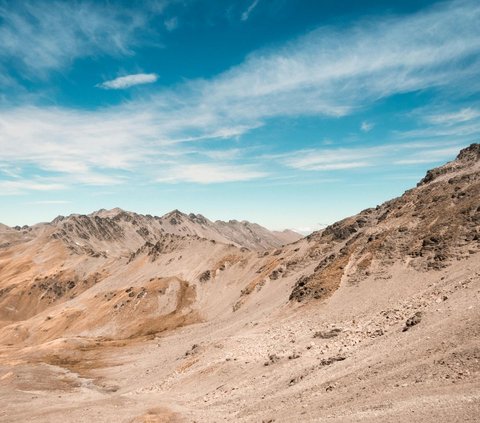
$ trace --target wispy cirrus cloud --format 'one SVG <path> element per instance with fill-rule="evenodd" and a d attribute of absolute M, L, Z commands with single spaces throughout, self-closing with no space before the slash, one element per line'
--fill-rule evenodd
<path fill-rule="evenodd" d="M 54 182 L 47 179 L 39 178 L 35 178 L 33 179 L 11 180 L 0 180 L 0 195 L 14 195 L 21 194 L 27 191 L 47 192 L 61 190 L 65 189 L 67 186 L 59 182 Z"/>
<path fill-rule="evenodd" d="M 144 13 L 119 7 L 113 7 L 107 3 L 85 1 L 81 2 L 71 2 L 53 1 L 48 3 L 40 1 L 28 1 L 24 2 L 0 2 L 0 63 L 6 61 L 15 66 L 20 73 L 31 78 L 47 77 L 49 71 L 60 71 L 78 58 L 103 54 L 112 55 L 125 55 L 132 54 L 131 46 L 136 43 L 138 31 L 145 25 L 148 18 Z M 0 66 L 0 75 L 6 72 L 5 67 Z"/>
<path fill-rule="evenodd" d="M 446 160 L 446 159 L 455 157 L 458 153 L 462 145 L 457 144 L 452 146 L 440 148 L 437 147 L 425 149 L 427 148 L 420 149 L 413 154 L 408 155 L 407 158 L 402 159 L 393 161 L 393 164 L 400 165 L 411 165 L 425 163 L 433 163 Z"/>
<path fill-rule="evenodd" d="M 286 166 L 294 169 L 308 171 L 321 171 L 342 170 L 369 167 L 373 165 L 373 160 L 383 155 L 383 152 L 378 148 L 345 148 L 313 149 L 301 150 L 280 156 L 278 159 Z"/>
<path fill-rule="evenodd" d="M 36 201 L 32 201 L 24 203 L 26 204 L 31 205 L 54 205 L 67 204 L 71 204 L 71 201 L 65 200 L 40 200 Z"/>
<path fill-rule="evenodd" d="M 412 15 L 376 21 L 363 21 L 349 29 L 339 31 L 328 28 L 321 28 L 280 48 L 254 52 L 241 64 L 208 80 L 193 80 L 169 90 L 165 90 L 149 99 L 150 104 L 157 112 L 161 120 L 168 114 L 170 123 L 184 121 L 183 130 L 192 137 L 203 137 L 224 127 L 241 127 L 245 133 L 261 125 L 270 118 L 308 116 L 345 116 L 374 103 L 379 99 L 402 93 L 427 89 L 449 89 L 454 85 L 456 90 L 468 90 L 470 80 L 480 62 L 480 34 L 476 19 L 480 19 L 480 7 L 473 1 L 455 1 Z M 462 21 L 462 28 L 458 30 L 458 21 Z"/>
<path fill-rule="evenodd" d="M 244 117 L 266 118 L 272 116 L 324 115 L 331 116 L 340 116 L 350 113 L 356 108 L 394 94 L 434 87 L 448 87 L 452 82 L 461 87 L 462 78 L 465 82 L 474 73 L 480 59 L 480 32 L 477 23 L 480 18 L 480 6 L 472 1 L 449 3 L 412 16 L 386 19 L 380 22 L 366 21 L 343 31 L 321 28 L 294 42 L 274 51 L 260 51 L 250 55 L 243 64 L 196 88 L 200 91 L 200 102 L 222 112 L 227 107 Z M 468 56 L 470 63 L 463 62 Z M 457 28 L 460 20 L 463 27 Z"/>
<path fill-rule="evenodd" d="M 25 107 L 7 110 L 0 114 L 0 147 L 4 152 L 0 158 L 0 164 L 7 166 L 15 165 L 17 174 L 21 178 L 25 172 L 45 173 L 63 180 L 65 184 L 110 185 L 122 182 L 125 172 L 129 172 L 146 160 L 149 143 L 153 136 L 152 129 L 147 117 L 140 115 L 128 116 L 128 111 L 112 111 L 100 113 L 52 108 Z M 142 145 L 134 145 L 138 136 L 142 141 Z M 18 185 L 18 188 L 29 189 L 29 184 Z"/>
<path fill-rule="evenodd" d="M 178 19 L 177 17 L 173 17 L 168 19 L 167 18 L 164 22 L 164 25 L 166 29 L 166 30 L 170 32 L 175 30 L 178 26 Z"/>
<path fill-rule="evenodd" d="M 266 174 L 249 166 L 234 163 L 244 150 L 234 149 L 227 151 L 217 148 L 212 151 L 189 147 L 196 139 L 175 139 L 174 135 L 186 125 L 183 121 L 157 121 L 158 117 L 152 110 L 121 106 L 101 112 L 75 111 L 53 108 L 48 109 L 33 107 L 9 110 L 0 115 L 0 146 L 5 152 L 0 158 L 0 170 L 9 178 L 22 177 L 22 169 L 35 169 L 36 173 L 48 173 L 54 180 L 68 181 L 68 185 L 116 185 L 132 179 L 149 180 L 156 179 L 157 170 L 160 166 L 165 172 L 161 179 L 165 181 L 184 181 L 200 183 L 213 183 L 246 180 L 262 177 Z M 234 136 L 239 130 L 225 128 L 209 134 L 215 139 Z M 208 129 L 208 122 L 197 120 L 194 125 Z M 17 189 L 29 190 L 29 184 L 16 184 Z M 192 156 L 208 162 L 191 164 Z M 212 164 L 211 160 L 217 160 L 216 165 Z"/>
<path fill-rule="evenodd" d="M 187 145 L 215 139 L 221 142 L 236 140 L 276 118 L 297 118 L 301 116 L 341 117 L 365 108 L 379 100 L 396 94 L 427 89 L 466 91 L 480 64 L 480 5 L 474 0 L 466 0 L 440 4 L 415 14 L 376 20 L 365 20 L 342 30 L 320 28 L 282 47 L 254 52 L 241 64 L 211 78 L 187 81 L 169 89 L 160 88 L 154 93 L 117 106 L 88 111 L 57 107 L 12 107 L 1 111 L 0 118 L 0 162 L 13 164 L 18 167 L 34 167 L 43 171 L 67 176 L 70 184 L 115 184 L 131 178 L 164 181 L 186 181 L 205 184 L 223 181 L 245 180 L 265 177 L 269 174 L 258 155 L 247 157 L 244 163 L 225 156 L 214 164 L 207 160 L 192 164 Z M 345 151 L 312 150 L 292 152 L 291 158 L 277 157 L 277 162 L 292 169 L 313 171 L 351 169 L 374 165 L 390 155 L 377 148 L 371 150 Z M 435 127 L 436 133 L 403 132 L 395 137 L 402 140 L 451 135 L 451 131 L 472 136 L 480 133 L 473 111 L 464 111 L 459 115 L 443 119 L 463 120 L 460 127 Z M 72 59 L 65 51 L 66 47 L 60 46 L 59 52 L 48 54 L 40 69 L 57 68 Z M 121 37 L 115 51 L 127 54 L 132 37 Z M 95 54 L 96 49 L 79 44 L 75 54 Z M 143 19 L 132 17 L 131 35 Z M 405 148 L 398 160 L 413 160 Z M 77 19 L 87 26 L 89 12 Z M 35 59 L 39 51 L 22 60 L 24 64 Z M 155 173 L 160 163 L 165 171 L 161 176 Z M 17 23 L 12 22 L 8 28 L 16 28 Z"/>
<path fill-rule="evenodd" d="M 242 12 L 241 19 L 242 21 L 246 21 L 248 20 L 250 15 L 252 12 L 257 6 L 259 2 L 259 0 L 254 0 L 243 13 Z"/>
<path fill-rule="evenodd" d="M 219 183 L 247 181 L 264 177 L 268 175 L 267 173 L 259 170 L 252 166 L 246 165 L 231 165 L 211 163 L 203 163 L 201 164 L 183 164 L 175 168 L 166 175 L 160 176 L 156 181 L 161 182 L 173 183 L 182 182 L 187 182 L 203 184 Z"/>
<path fill-rule="evenodd" d="M 153 83 L 158 80 L 158 75 L 154 73 L 144 74 L 146 73 L 141 73 L 137 74 L 134 74 L 123 76 L 97 84 L 97 87 L 105 89 L 124 89 L 129 88 L 136 85 L 140 85 Z"/>
<path fill-rule="evenodd" d="M 434 139 L 441 140 L 462 139 L 466 142 L 471 142 L 479 138 L 480 132 L 480 110 L 474 107 L 465 107 L 460 109 L 450 105 L 441 109 L 437 107 L 425 108 L 418 109 L 412 112 L 422 124 L 419 128 L 400 132 L 396 135 L 402 139 Z"/>
<path fill-rule="evenodd" d="M 365 132 L 369 132 L 374 128 L 375 124 L 371 122 L 365 121 L 363 121 L 360 127 L 361 131 Z"/>
<path fill-rule="evenodd" d="M 424 120 L 429 123 L 437 125 L 441 124 L 448 125 L 454 125 L 460 123 L 467 122 L 475 119 L 480 118 L 480 110 L 472 107 L 467 107 L 457 111 L 453 111 L 440 113 L 428 114 L 424 116 Z"/>
<path fill-rule="evenodd" d="M 397 142 L 369 147 L 334 148 L 309 149 L 294 152 L 274 157 L 288 167 L 305 171 L 329 171 L 373 167 L 379 167 L 395 165 L 410 165 L 422 163 L 435 163 L 453 158 L 465 144 L 461 142 L 438 142 L 434 143 L 424 142 L 415 142 L 401 143 Z"/>

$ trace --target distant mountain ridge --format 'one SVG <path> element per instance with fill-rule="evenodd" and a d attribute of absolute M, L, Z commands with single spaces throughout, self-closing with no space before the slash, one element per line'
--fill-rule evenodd
<path fill-rule="evenodd" d="M 260 225 L 246 221 L 231 220 L 227 222 L 219 220 L 214 222 L 199 214 L 185 214 L 178 210 L 174 210 L 162 216 L 143 215 L 123 210 L 118 208 L 107 210 L 103 208 L 88 215 L 74 214 L 67 216 L 58 216 L 49 223 L 33 225 L 37 230 L 41 226 L 52 226 L 58 229 L 52 236 L 60 239 L 64 239 L 73 245 L 83 244 L 94 240 L 102 242 L 115 240 L 122 243 L 124 247 L 134 250 L 145 242 L 155 242 L 165 234 L 180 236 L 193 236 L 255 250 L 263 250 L 275 248 L 297 241 L 303 236 L 291 230 L 277 231 L 271 231 Z M 25 226 L 21 228 L 16 226 L 17 230 L 25 230 L 29 228 Z"/>

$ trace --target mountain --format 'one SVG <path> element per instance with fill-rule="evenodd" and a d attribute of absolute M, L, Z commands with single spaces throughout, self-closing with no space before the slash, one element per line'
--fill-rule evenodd
<path fill-rule="evenodd" d="M 347 278 L 353 283 L 361 282 L 368 275 L 385 273 L 392 265 L 400 263 L 421 271 L 441 270 L 454 261 L 462 260 L 477 252 L 477 247 L 480 240 L 480 189 L 479 182 L 480 160 L 480 144 L 475 144 L 462 150 L 455 161 L 430 171 L 419 183 L 416 188 L 408 191 L 403 195 L 374 208 L 365 210 L 355 216 L 345 219 L 307 237 L 313 250 L 330 252 L 320 262 L 313 273 L 297 283 L 291 297 L 300 301 L 309 296 L 323 296 L 339 285 L 342 278 Z M 348 263 L 348 271 L 344 271 Z"/>
<path fill-rule="evenodd" d="M 252 250 L 278 248 L 285 244 L 298 240 L 303 237 L 293 231 L 287 230 L 282 232 L 269 230 L 259 225 L 245 221 L 240 222 L 233 220 L 227 222 L 219 221 L 213 222 L 201 215 L 192 213 L 188 215 L 176 210 L 161 217 L 146 215 L 141 215 L 116 208 L 111 210 L 100 210 L 89 215 L 72 215 L 67 217 L 59 216 L 50 223 L 58 229 L 54 236 L 64 239 L 67 243 L 84 245 L 88 244 L 88 248 L 94 248 L 90 241 L 99 243 L 105 247 L 111 240 L 121 244 L 126 249 L 135 249 L 145 242 L 154 242 L 165 234 L 181 236 L 195 236 L 227 244 L 248 248 Z"/>
<path fill-rule="evenodd" d="M 480 412 L 480 193 L 480 143 L 462 150 L 454 161 L 428 172 L 418 185 L 397 198 L 343 220 L 301 239 L 292 233 L 277 234 L 249 222 L 212 222 L 202 216 L 174 211 L 162 217 L 145 216 L 117 209 L 57 218 L 49 223 L 14 229 L 0 225 L 0 395 L 4 400 L 1 421 L 125 421 L 135 422 L 250 421 L 254 422 L 309 421 L 347 422 L 476 421 Z"/>

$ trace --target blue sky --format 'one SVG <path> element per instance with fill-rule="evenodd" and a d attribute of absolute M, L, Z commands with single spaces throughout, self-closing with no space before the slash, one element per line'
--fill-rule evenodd
<path fill-rule="evenodd" d="M 128 210 L 159 215 L 174 209 L 203 214 L 212 219 L 248 219 L 273 229 L 290 228 L 308 231 L 380 203 L 413 186 L 428 169 L 454 158 L 459 149 L 480 138 L 480 2 L 471 0 L 445 1 L 354 1 L 234 0 L 80 1 L 0 1 L 0 222 L 11 225 L 28 224 L 53 219 L 57 214 L 86 213 L 101 208 L 121 207 Z"/>

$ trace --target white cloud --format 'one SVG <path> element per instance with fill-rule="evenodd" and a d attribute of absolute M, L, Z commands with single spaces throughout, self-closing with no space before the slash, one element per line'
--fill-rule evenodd
<path fill-rule="evenodd" d="M 40 191 L 45 192 L 49 191 L 62 190 L 66 188 L 65 184 L 52 182 L 36 178 L 32 180 L 0 180 L 0 195 L 13 195 L 20 194 L 26 191 Z"/>
<path fill-rule="evenodd" d="M 175 30 L 178 26 L 178 18 L 176 17 L 172 17 L 172 18 L 165 20 L 164 23 L 166 29 L 171 32 L 171 31 Z"/>
<path fill-rule="evenodd" d="M 142 182 L 155 180 L 159 168 L 166 170 L 161 179 L 165 181 L 185 181 L 201 183 L 209 183 L 247 180 L 263 177 L 265 173 L 247 165 L 235 165 L 230 162 L 240 156 L 240 149 L 223 150 L 218 148 L 212 151 L 189 147 L 185 140 L 174 140 L 174 134 L 186 123 L 167 119 L 159 119 L 154 111 L 133 107 L 123 106 L 99 112 L 75 111 L 53 108 L 46 109 L 31 107 L 12 109 L 0 114 L 0 149 L 4 152 L 0 159 L 0 169 L 6 169 L 14 162 L 19 169 L 35 167 L 70 185 L 113 185 L 134 179 Z M 215 160 L 215 164 L 188 164 L 191 155 Z M 236 132 L 227 128 L 223 131 L 216 128 L 215 137 L 223 137 Z M 16 187 L 29 191 L 29 184 Z M 203 125 L 200 120 L 195 125 Z"/>
<path fill-rule="evenodd" d="M 478 120 L 468 121 L 454 125 L 450 124 L 441 125 L 400 132 L 398 136 L 404 139 L 419 139 L 423 138 L 428 139 L 452 139 L 452 137 L 456 139 L 462 139 L 465 141 L 473 141 L 479 138 L 480 132 L 480 119 Z"/>
<path fill-rule="evenodd" d="M 438 106 L 430 107 L 423 107 L 415 110 L 410 114 L 417 119 L 422 125 L 417 129 L 400 132 L 396 135 L 402 139 L 425 139 L 430 140 L 434 139 L 441 140 L 454 140 L 452 139 L 462 140 L 464 143 L 469 142 L 477 141 L 480 134 L 480 110 L 473 107 L 464 107 L 460 109 L 450 105 L 439 108 Z"/>
<path fill-rule="evenodd" d="M 131 48 L 136 42 L 137 34 L 146 24 L 149 16 L 134 10 L 128 10 L 98 2 L 53 2 L 47 6 L 45 2 L 37 1 L 34 2 L 0 2 L 0 12 L 0 76 L 2 73 L 1 61 L 7 61 L 18 64 L 20 72 L 34 78 L 45 77 L 50 70 L 62 70 L 77 58 L 101 54 L 114 55 L 128 55 L 132 53 Z"/>
<path fill-rule="evenodd" d="M 259 171 L 251 166 L 245 165 L 232 165 L 210 164 L 185 164 L 177 167 L 167 175 L 162 176 L 157 179 L 160 182 L 166 182 L 170 183 L 181 182 L 190 182 L 202 184 L 221 183 L 229 182 L 246 181 L 261 178 L 267 176 L 266 172 Z"/>
<path fill-rule="evenodd" d="M 158 78 L 157 74 L 153 73 L 147 74 L 142 73 L 138 74 L 135 74 L 119 77 L 112 80 L 106 81 L 97 85 L 97 87 L 105 89 L 125 89 L 136 85 L 147 84 L 156 82 Z"/>
<path fill-rule="evenodd" d="M 199 151 L 199 153 L 204 155 L 212 159 L 217 160 L 230 160 L 235 159 L 241 156 L 246 152 L 245 149 L 235 148 L 232 149 L 204 151 L 206 152 Z"/>
<path fill-rule="evenodd" d="M 254 0 L 249 6 L 242 14 L 241 16 L 241 20 L 244 21 L 248 20 L 251 13 L 259 3 L 259 0 Z"/>
<path fill-rule="evenodd" d="M 397 143 L 379 145 L 374 147 L 352 148 L 318 149 L 300 150 L 275 157 L 283 164 L 291 168 L 306 171 L 325 171 L 340 170 L 397 165 L 406 165 L 422 163 L 434 163 L 453 158 L 466 143 L 450 142 L 446 143 L 437 141 L 433 143 L 425 142 L 412 142 L 403 144 Z"/>
<path fill-rule="evenodd" d="M 327 29 L 320 29 L 282 49 L 272 52 L 267 51 L 254 53 L 245 63 L 217 78 L 213 84 L 208 84 L 212 101 L 229 102 L 246 115 L 253 113 L 258 116 L 310 114 L 342 115 L 348 113 L 352 108 L 392 94 L 447 84 L 461 80 L 463 74 L 471 74 L 478 63 L 478 55 L 480 48 L 480 32 L 477 24 L 480 17 L 480 6 L 472 2 L 456 2 L 451 5 L 433 9 L 410 17 L 388 19 L 383 22 L 364 22 L 349 30 L 338 32 Z M 473 54 L 477 55 L 470 65 L 461 63 L 461 59 Z M 462 21 L 462 28 L 458 28 L 458 21 Z"/>
<path fill-rule="evenodd" d="M 364 132 L 368 132 L 372 130 L 375 125 L 372 123 L 367 121 L 363 121 L 361 124 L 360 129 Z"/>
<path fill-rule="evenodd" d="M 13 164 L 19 169 L 35 167 L 53 175 L 67 175 L 61 178 L 69 184 L 110 185 L 122 182 L 126 172 L 131 171 L 146 163 L 152 155 L 153 141 L 158 132 L 152 127 L 151 116 L 132 113 L 128 110 L 111 110 L 101 113 L 82 111 L 72 111 L 54 108 L 25 107 L 3 111 L 0 115 L 0 148 L 1 152 L 0 165 Z"/>
<path fill-rule="evenodd" d="M 12 166 L 7 163 L 0 163 L 0 173 L 1 173 L 9 178 L 19 178 L 21 174 L 21 168 Z"/>
<path fill-rule="evenodd" d="M 293 117 L 310 115 L 343 116 L 391 95 L 434 87 L 438 88 L 455 86 L 456 90 L 468 90 L 470 77 L 480 63 L 480 34 L 477 23 L 480 18 L 480 6 L 473 1 L 452 3 L 410 16 L 364 22 L 340 32 L 325 28 L 319 29 L 281 48 L 254 52 L 241 64 L 211 79 L 191 81 L 172 90 L 163 91 L 151 99 L 151 107 L 156 108 L 162 118 L 168 115 L 168 120 L 187 132 L 194 131 L 190 136 L 203 136 L 224 127 L 240 127 L 246 132 L 273 117 Z"/>
<path fill-rule="evenodd" d="M 71 201 L 63 200 L 41 200 L 37 201 L 31 201 L 24 204 L 35 205 L 54 205 L 67 204 L 71 204 Z"/>
<path fill-rule="evenodd" d="M 292 153 L 287 154 L 279 159 L 287 166 L 296 169 L 314 171 L 343 170 L 367 167 L 373 164 L 371 160 L 383 154 L 382 148 L 376 147 L 374 148 L 366 148 L 348 149 L 344 148 L 334 149 L 318 149 L 302 150 Z"/>
<path fill-rule="evenodd" d="M 470 107 L 462 109 L 458 111 L 427 115 L 423 119 L 429 123 L 439 125 L 437 124 L 453 125 L 459 123 L 467 122 L 476 119 L 480 117 L 480 110 Z"/>
<path fill-rule="evenodd" d="M 413 154 L 407 156 L 407 158 L 394 161 L 394 164 L 401 165 L 409 165 L 427 163 L 432 163 L 444 161 L 450 158 L 450 159 L 456 156 L 463 145 L 458 145 L 458 144 L 451 147 L 441 148 L 436 147 L 420 149 Z"/>

